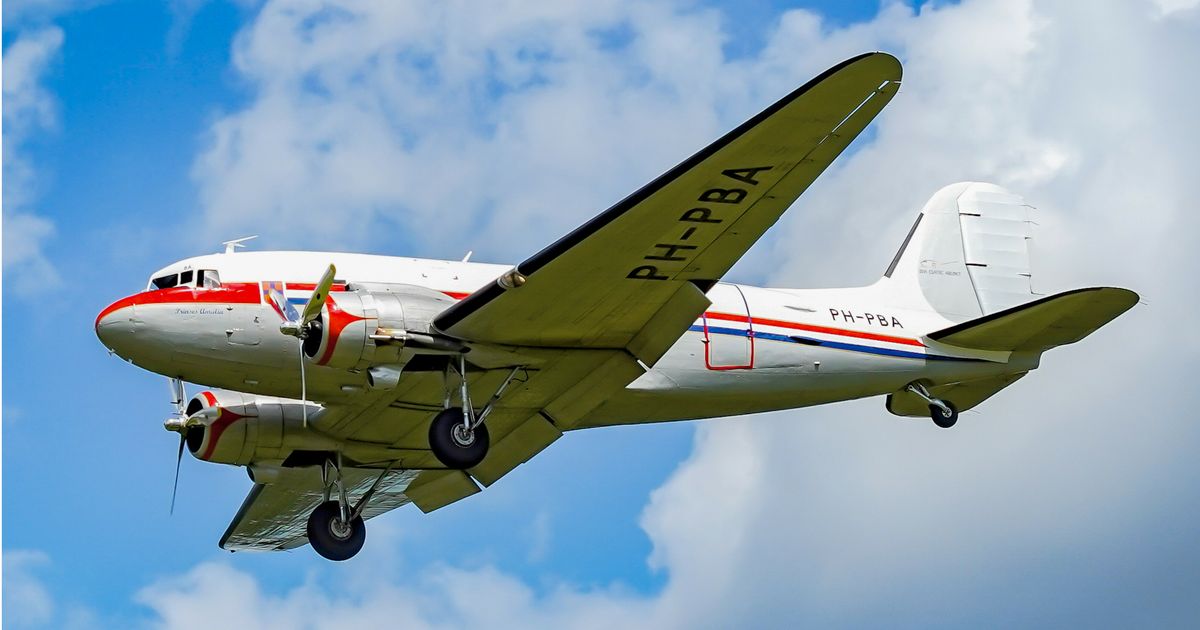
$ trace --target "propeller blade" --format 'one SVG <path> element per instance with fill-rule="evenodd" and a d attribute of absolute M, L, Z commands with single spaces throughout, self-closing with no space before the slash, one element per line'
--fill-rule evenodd
<path fill-rule="evenodd" d="M 170 515 L 173 515 L 173 511 L 176 499 L 179 478 L 181 461 L 186 439 L 186 433 L 181 431 L 179 445 L 177 455 L 177 461 L 170 510 Z"/>
<path fill-rule="evenodd" d="M 272 301 L 285 321 L 290 322 L 299 322 L 299 316 L 295 308 L 286 298 L 281 292 L 276 289 L 270 289 L 269 294 Z"/>
<path fill-rule="evenodd" d="M 303 310 L 302 317 L 299 321 L 302 326 L 306 325 L 316 319 L 320 314 L 325 304 L 336 273 L 336 269 L 334 265 L 330 264 L 305 305 Z"/>

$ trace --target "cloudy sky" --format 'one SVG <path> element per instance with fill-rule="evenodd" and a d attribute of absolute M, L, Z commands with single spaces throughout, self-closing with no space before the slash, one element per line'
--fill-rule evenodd
<path fill-rule="evenodd" d="M 1200 3 L 1196 0 L 885 2 L 415 2 L 10 0 L 3 5 L 3 586 L 5 627 L 497 627 L 1030 626 L 1194 627 L 1200 618 L 1200 443 L 1196 280 L 1198 263 Z M 952 432 L 888 415 L 879 399 L 746 418 L 573 433 L 481 495 L 427 516 L 406 508 L 372 521 L 367 549 L 352 562 L 333 566 L 306 549 L 284 554 L 226 554 L 215 543 L 251 484 L 241 470 L 185 460 L 177 510 L 168 517 L 175 438 L 159 427 L 169 408 L 164 381 L 107 355 L 92 333 L 94 314 L 169 261 L 218 249 L 220 240 L 260 233 L 253 247 L 335 249 L 510 262 L 532 253 L 830 65 L 868 49 L 890 51 L 905 63 L 904 86 L 880 118 L 730 274 L 733 281 L 797 287 L 864 285 L 878 278 L 924 200 L 947 182 L 984 179 L 1012 188 L 1038 207 L 1037 289 L 1042 293 L 1098 283 L 1134 288 L 1144 303 L 1084 343 L 1050 352 L 1040 370 L 963 417 Z"/>

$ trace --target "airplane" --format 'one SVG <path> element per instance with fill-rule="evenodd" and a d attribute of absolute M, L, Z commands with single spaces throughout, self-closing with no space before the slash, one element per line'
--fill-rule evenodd
<path fill-rule="evenodd" d="M 811 290 L 755 287 L 723 282 L 722 277 L 891 100 L 902 82 L 900 62 L 876 51 L 837 64 L 517 266 L 332 252 L 240 251 L 232 240 L 222 253 L 186 258 L 152 273 L 146 290 L 115 301 L 96 317 L 95 332 L 118 357 L 169 379 L 175 412 L 163 425 L 180 436 L 175 482 L 185 447 L 198 460 L 245 467 L 254 484 L 218 545 L 227 550 L 287 550 L 309 544 L 327 560 L 348 560 L 364 547 L 366 520 L 411 502 L 427 513 L 479 492 L 571 431 L 595 427 L 733 416 L 882 395 L 892 415 L 931 418 L 936 427 L 951 428 L 960 416 L 1037 367 L 1044 351 L 1080 340 L 1132 307 L 1139 297 L 1128 289 L 1094 286 L 1041 297 L 1030 289 L 1031 208 L 1021 197 L 996 185 L 967 181 L 942 188 L 924 206 L 881 279 L 866 287 Z M 184 381 L 211 388 L 185 399 Z"/>

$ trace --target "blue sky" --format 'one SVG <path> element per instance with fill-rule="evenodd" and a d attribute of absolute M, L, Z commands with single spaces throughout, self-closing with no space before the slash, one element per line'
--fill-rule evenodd
<path fill-rule="evenodd" d="M 1186 422 L 1197 394 L 1161 387 L 1164 378 L 1196 368 L 1200 337 L 1165 338 L 1172 313 L 1190 313 L 1195 300 L 1171 290 L 1192 272 L 1197 221 L 1180 210 L 1200 192 L 1183 165 L 1195 163 L 1199 127 L 1186 108 L 1197 89 L 1177 81 L 1200 55 L 1200 9 L 1187 0 L 1114 3 L 1104 9 L 1050 2 L 878 3 L 596 3 L 559 10 L 516 5 L 486 19 L 457 4 L 410 11 L 372 2 L 334 12 L 300 2 L 180 2 L 8 2 L 4 8 L 5 113 L 3 490 L 6 624 L 36 627 L 187 626 L 184 611 L 222 606 L 220 584 L 247 584 L 245 608 L 229 602 L 230 624 L 252 624 L 244 609 L 302 615 L 306 593 L 320 592 L 311 609 L 369 615 L 401 600 L 422 622 L 461 625 L 473 619 L 452 596 L 464 583 L 520 605 L 490 619 L 497 625 L 608 618 L 631 609 L 663 624 L 953 625 L 989 621 L 1039 625 L 1068 620 L 1178 624 L 1197 618 L 1199 556 L 1188 530 L 1200 507 L 1194 488 L 1196 429 Z M 485 493 L 428 516 L 408 508 L 375 520 L 362 559 L 336 567 L 310 553 L 228 555 L 215 544 L 251 484 L 242 470 L 184 460 L 176 514 L 167 516 L 176 439 L 159 426 L 169 410 L 165 381 L 107 355 L 92 333 L 93 318 L 107 303 L 142 287 L 149 272 L 176 259 L 218 249 L 220 240 L 258 233 L 254 248 L 330 248 L 447 258 L 510 261 L 531 253 L 829 65 L 872 48 L 894 51 L 906 63 L 905 87 L 865 142 L 840 162 L 734 271 L 733 280 L 804 287 L 870 283 L 885 266 L 920 204 L 942 184 L 964 179 L 993 180 L 1026 194 L 1043 211 L 1048 282 L 1132 285 L 1151 302 L 1093 345 L 1064 351 L 949 438 L 921 432 L 887 415 L 878 400 L 722 423 L 610 429 L 570 435 Z M 1155 398 L 1155 422 L 1134 432 L 1128 419 Z M 1115 356 L 1147 368 L 1113 374 Z M 1103 103 L 1083 98 L 1099 84 L 1112 92 Z"/>

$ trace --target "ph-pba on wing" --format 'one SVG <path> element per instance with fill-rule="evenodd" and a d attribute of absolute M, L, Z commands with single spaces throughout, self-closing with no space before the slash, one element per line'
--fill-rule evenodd
<path fill-rule="evenodd" d="M 901 76 L 900 62 L 886 53 L 867 53 L 834 66 L 577 229 L 517 266 L 513 272 L 477 291 L 436 318 L 438 330 L 464 339 L 525 346 L 627 348 L 651 365 L 708 304 L 702 294 L 726 272 L 879 113 L 896 92 Z M 666 340 L 637 339 L 654 316 L 672 323 L 654 334 Z"/>

